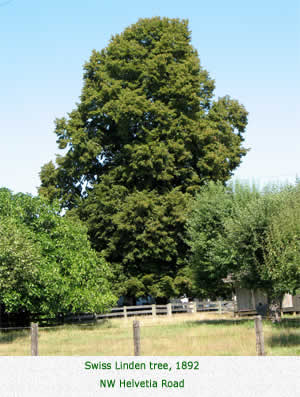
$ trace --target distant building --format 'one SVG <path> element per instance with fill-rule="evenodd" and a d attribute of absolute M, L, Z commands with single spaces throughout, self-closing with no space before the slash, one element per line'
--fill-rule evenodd
<path fill-rule="evenodd" d="M 266 293 L 260 289 L 248 289 L 244 288 L 236 287 L 236 311 L 238 312 L 256 311 L 258 314 L 265 315 L 267 314 L 268 304 L 268 297 Z"/>
<path fill-rule="evenodd" d="M 222 280 L 226 283 L 230 283 L 234 286 L 235 290 L 235 311 L 240 314 L 250 312 L 257 312 L 257 314 L 266 315 L 268 308 L 268 298 L 267 294 L 264 290 L 260 289 L 249 289 L 240 287 L 237 282 L 234 281 L 231 275 L 230 275 L 225 279 Z M 291 294 L 285 294 L 282 303 L 282 312 L 300 312 L 300 294 L 292 296 Z"/>
<path fill-rule="evenodd" d="M 300 312 L 300 294 L 297 294 L 293 296 L 290 294 L 285 294 L 283 299 L 282 306 L 284 312 Z"/>

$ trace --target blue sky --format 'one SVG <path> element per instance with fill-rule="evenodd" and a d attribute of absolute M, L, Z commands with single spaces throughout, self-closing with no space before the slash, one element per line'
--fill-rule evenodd
<path fill-rule="evenodd" d="M 300 108 L 299 104 L 300 36 L 300 2 L 295 0 L 286 3 L 276 0 L 253 1 L 217 0 L 210 3 L 200 0 L 154 0 L 147 2 L 132 0 L 111 2 L 99 0 L 72 1 L 0 0 L 0 115 L 1 150 L 0 163 L 0 184 L 13 190 L 36 194 L 36 188 L 39 184 L 39 172 L 42 165 L 54 158 L 59 151 L 55 142 L 54 119 L 65 115 L 72 110 L 78 101 L 82 86 L 82 65 L 89 59 L 92 49 L 100 50 L 106 46 L 111 36 L 143 17 L 162 16 L 188 19 L 192 35 L 192 44 L 198 51 L 202 65 L 216 82 L 216 97 L 227 95 L 239 100 L 250 113 L 245 145 L 251 150 L 235 173 L 235 177 L 258 182 L 294 180 L 296 175 L 300 176 Z"/>

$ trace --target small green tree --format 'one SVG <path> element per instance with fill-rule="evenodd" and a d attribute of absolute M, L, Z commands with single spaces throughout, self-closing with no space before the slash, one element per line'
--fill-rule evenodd
<path fill-rule="evenodd" d="M 278 209 L 272 218 L 266 236 L 266 244 L 264 254 L 265 263 L 264 274 L 264 278 L 269 278 L 274 286 L 274 290 L 275 294 L 280 296 L 284 293 L 288 293 L 295 294 L 300 287 L 300 184 L 298 183 L 296 187 L 289 192 L 285 199 L 284 204 L 280 209 Z"/>
<path fill-rule="evenodd" d="M 223 239 L 223 243 L 231 247 L 232 259 L 231 267 L 237 281 L 247 288 L 272 288 L 268 280 L 261 277 L 264 266 L 264 253 L 266 234 L 271 219 L 283 199 L 282 194 L 269 192 L 269 193 L 255 195 L 243 206 L 235 206 L 233 210 L 232 216 L 227 219 L 225 223 L 225 231 Z"/>
<path fill-rule="evenodd" d="M 202 187 L 200 191 L 191 205 L 189 217 L 187 223 L 187 242 L 190 247 L 191 256 L 190 263 L 195 278 L 195 282 L 197 286 L 198 294 L 206 297 L 225 296 L 230 292 L 230 288 L 222 280 L 230 273 L 231 260 L 230 249 L 224 245 L 222 239 L 225 233 L 225 220 L 232 215 L 233 199 L 232 191 L 220 183 L 209 182 L 206 186 Z M 224 249 L 229 255 L 225 258 Z"/>
<path fill-rule="evenodd" d="M 61 217 L 58 213 L 58 208 L 37 197 L 21 194 L 14 195 L 6 189 L 0 189 L 0 302 L 4 304 L 6 312 L 14 312 L 22 309 L 31 312 L 42 313 L 52 316 L 61 313 L 84 311 L 90 312 L 103 311 L 112 305 L 116 299 L 111 292 L 108 280 L 110 273 L 109 266 L 90 246 L 87 236 L 86 228 L 77 220 Z"/>
<path fill-rule="evenodd" d="M 275 224 L 280 229 L 284 226 L 283 217 L 278 215 L 282 212 L 286 213 L 292 191 L 290 187 L 273 187 L 273 189 L 265 191 L 256 199 L 251 201 L 245 206 L 235 213 L 235 216 L 229 219 L 225 227 L 227 231 L 226 241 L 233 249 L 235 253 L 234 258 L 235 260 L 234 273 L 236 280 L 239 280 L 241 285 L 250 288 L 259 288 L 263 289 L 268 293 L 269 301 L 269 307 L 273 321 L 280 321 L 280 316 L 282 299 L 285 293 L 290 291 L 291 289 L 299 280 L 297 273 L 288 278 L 285 269 L 290 266 L 291 268 L 299 266 L 299 262 L 288 263 L 282 264 L 289 258 L 276 258 L 277 264 L 274 268 L 271 264 L 272 249 L 279 241 L 274 240 Z M 292 224 L 285 230 L 293 230 Z M 281 277 L 276 277 L 274 273 L 279 273 Z"/>
<path fill-rule="evenodd" d="M 299 191 L 289 186 L 283 187 L 276 187 L 260 192 L 255 188 L 238 184 L 234 186 L 225 187 L 219 184 L 209 183 L 201 192 L 194 202 L 188 223 L 188 242 L 192 251 L 191 261 L 198 287 L 210 296 L 222 292 L 222 279 L 231 274 L 234 280 L 243 287 L 254 289 L 260 288 L 266 291 L 270 299 L 271 306 L 280 306 L 283 295 L 287 292 L 294 292 L 299 284 L 299 227 L 298 223 L 299 215 Z"/>
<path fill-rule="evenodd" d="M 17 311 L 21 308 L 25 308 L 30 311 L 35 311 L 36 293 L 35 287 L 38 276 L 38 268 L 42 258 L 39 248 L 32 239 L 33 235 L 24 225 L 19 225 L 12 219 L 0 219 L 0 304 L 4 305 L 7 311 Z"/>

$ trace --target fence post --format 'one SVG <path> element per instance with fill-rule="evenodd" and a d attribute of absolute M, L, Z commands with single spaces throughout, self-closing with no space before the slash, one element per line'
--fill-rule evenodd
<path fill-rule="evenodd" d="M 218 303 L 218 308 L 219 314 L 222 314 L 222 302 L 220 299 Z"/>
<path fill-rule="evenodd" d="M 156 306 L 154 303 L 152 306 L 152 316 L 155 317 L 156 315 Z"/>
<path fill-rule="evenodd" d="M 123 308 L 124 318 L 127 319 L 127 308 L 125 305 Z"/>
<path fill-rule="evenodd" d="M 140 325 L 139 321 L 135 320 L 133 322 L 133 329 L 134 347 L 134 354 L 135 356 L 139 356 L 140 354 Z"/>
<path fill-rule="evenodd" d="M 256 347 L 257 355 L 259 356 L 263 356 L 265 355 L 264 344 L 264 337 L 263 332 L 262 319 L 261 315 L 257 315 L 259 316 L 255 316 L 255 324 L 256 342 Z"/>
<path fill-rule="evenodd" d="M 167 314 L 168 316 L 172 316 L 172 305 L 173 304 L 169 303 L 167 305 Z"/>
<path fill-rule="evenodd" d="M 197 303 L 195 300 L 193 303 L 193 312 L 196 313 L 197 313 Z"/>
<path fill-rule="evenodd" d="M 31 355 L 34 356 L 38 356 L 38 323 L 31 323 Z"/>

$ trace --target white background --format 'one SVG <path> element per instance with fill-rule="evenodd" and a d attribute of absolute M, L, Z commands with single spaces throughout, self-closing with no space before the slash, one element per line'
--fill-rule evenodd
<path fill-rule="evenodd" d="M 4 397 L 25 397 L 29 396 L 58 397 L 64 396 L 73 397 L 82 396 L 86 397 L 97 396 L 159 396 L 224 397 L 246 397 L 250 396 L 265 397 L 295 397 L 300 395 L 300 357 L 178 357 L 98 357 L 0 357 L 0 395 Z M 111 362 L 113 368 L 115 361 L 129 362 L 133 360 L 147 363 L 151 362 L 168 362 L 173 371 L 155 370 L 129 370 L 125 371 L 107 370 L 84 370 L 86 360 L 94 362 Z M 119 388 L 119 379 L 136 380 L 150 379 L 158 381 L 159 388 Z M 160 389 L 160 379 L 176 380 L 185 379 L 185 389 Z M 176 361 L 187 361 L 196 360 L 200 363 L 199 370 L 176 371 Z M 104 389 L 99 387 L 99 379 L 116 378 L 116 385 L 114 389 Z"/>

